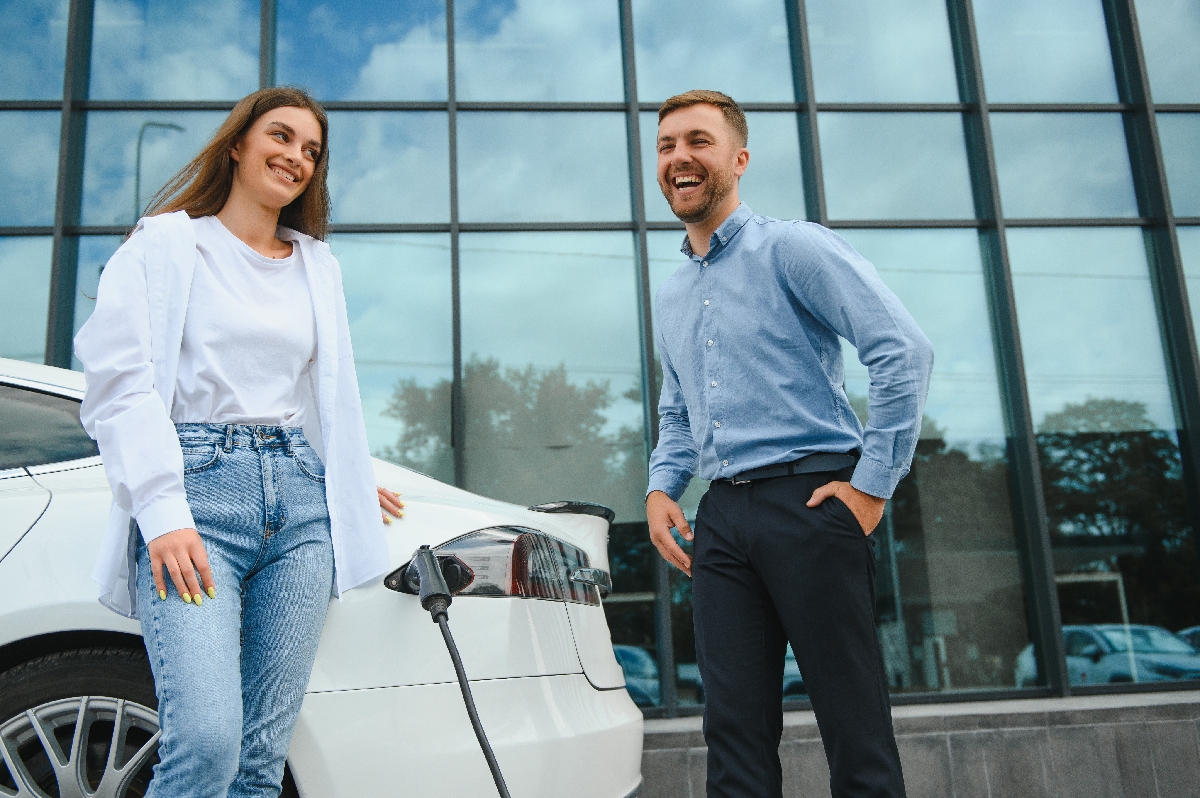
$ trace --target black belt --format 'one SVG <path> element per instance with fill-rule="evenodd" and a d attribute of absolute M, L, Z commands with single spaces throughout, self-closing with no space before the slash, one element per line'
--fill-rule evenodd
<path fill-rule="evenodd" d="M 815 453 L 791 462 L 765 466 L 740 473 L 727 480 L 733 485 L 747 484 L 756 480 L 809 473 L 837 471 L 856 465 L 860 455 L 857 449 L 847 453 Z"/>

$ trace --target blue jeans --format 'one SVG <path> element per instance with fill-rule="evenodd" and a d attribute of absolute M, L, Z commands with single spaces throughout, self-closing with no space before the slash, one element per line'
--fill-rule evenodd
<path fill-rule="evenodd" d="M 159 601 L 144 541 L 138 545 L 138 601 L 143 633 L 155 681 L 162 735 L 149 798 L 234 798 L 278 796 L 287 753 L 312 667 L 331 594 L 334 566 L 322 462 L 297 428 L 207 424 L 178 424 L 177 429 L 184 454 L 185 488 L 197 528 L 204 542 L 216 585 L 216 596 L 199 606 L 184 603 L 166 574 L 167 600 Z"/>

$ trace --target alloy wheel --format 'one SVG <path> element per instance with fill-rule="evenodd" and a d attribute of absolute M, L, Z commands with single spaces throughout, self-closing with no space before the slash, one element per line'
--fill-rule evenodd
<path fill-rule="evenodd" d="M 82 696 L 48 702 L 0 723 L 0 795 L 18 798 L 142 798 L 148 789 L 161 735 L 156 712 L 135 702 L 106 697 Z"/>

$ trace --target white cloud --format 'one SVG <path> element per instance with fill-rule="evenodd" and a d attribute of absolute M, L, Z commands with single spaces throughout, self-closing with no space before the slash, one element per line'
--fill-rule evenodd
<path fill-rule="evenodd" d="M 334 221 L 358 223 L 445 223 L 449 221 L 448 123 L 445 113 L 375 112 L 332 112 L 330 116 L 330 186 Z"/>
<path fill-rule="evenodd" d="M 778 0 L 635 0 L 633 8 L 639 101 L 661 101 L 672 95 L 696 88 L 714 89 L 727 93 L 740 102 L 791 102 L 795 100 L 792 78 L 784 4 Z"/>
<path fill-rule="evenodd" d="M 101 99 L 206 100 L 219 99 L 237 100 L 258 88 L 258 61 L 259 6 L 246 0 L 96 0 L 90 97 Z"/>
<path fill-rule="evenodd" d="M 619 35 L 618 3 L 608 0 L 517 0 L 515 9 L 502 19 L 495 33 L 479 36 L 461 21 L 469 18 L 469 9 L 459 8 L 456 51 L 458 99 L 463 100 L 495 101 L 508 100 L 551 101 L 621 101 L 624 97 Z"/>
<path fill-rule="evenodd" d="M 375 45 L 346 96 L 351 100 L 390 99 L 421 100 L 444 100 L 446 96 L 447 74 L 447 57 L 444 33 L 432 30 L 429 26 L 412 29 L 402 40 Z"/>

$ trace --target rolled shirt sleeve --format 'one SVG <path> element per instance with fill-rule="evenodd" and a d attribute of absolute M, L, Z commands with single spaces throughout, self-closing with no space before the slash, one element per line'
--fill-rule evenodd
<path fill-rule="evenodd" d="M 101 276 L 95 310 L 75 337 L 75 352 L 84 367 L 87 389 L 81 408 L 81 420 L 86 431 L 98 444 L 115 503 L 134 517 L 146 542 L 166 533 L 195 526 L 184 489 L 182 449 L 168 411 L 154 385 L 149 314 L 142 234 L 135 233 L 108 262 Z"/>
<path fill-rule="evenodd" d="M 868 421 L 864 429 L 862 455 L 851 481 L 852 487 L 878 498 L 890 498 L 901 478 L 908 473 L 921 428 L 924 405 L 932 372 L 934 348 L 897 296 L 880 279 L 874 267 L 839 236 L 824 228 L 809 224 L 805 231 L 825 239 L 809 250 L 821 256 L 793 271 L 799 284 L 796 293 L 810 313 L 856 347 L 859 360 L 869 372 Z"/>

